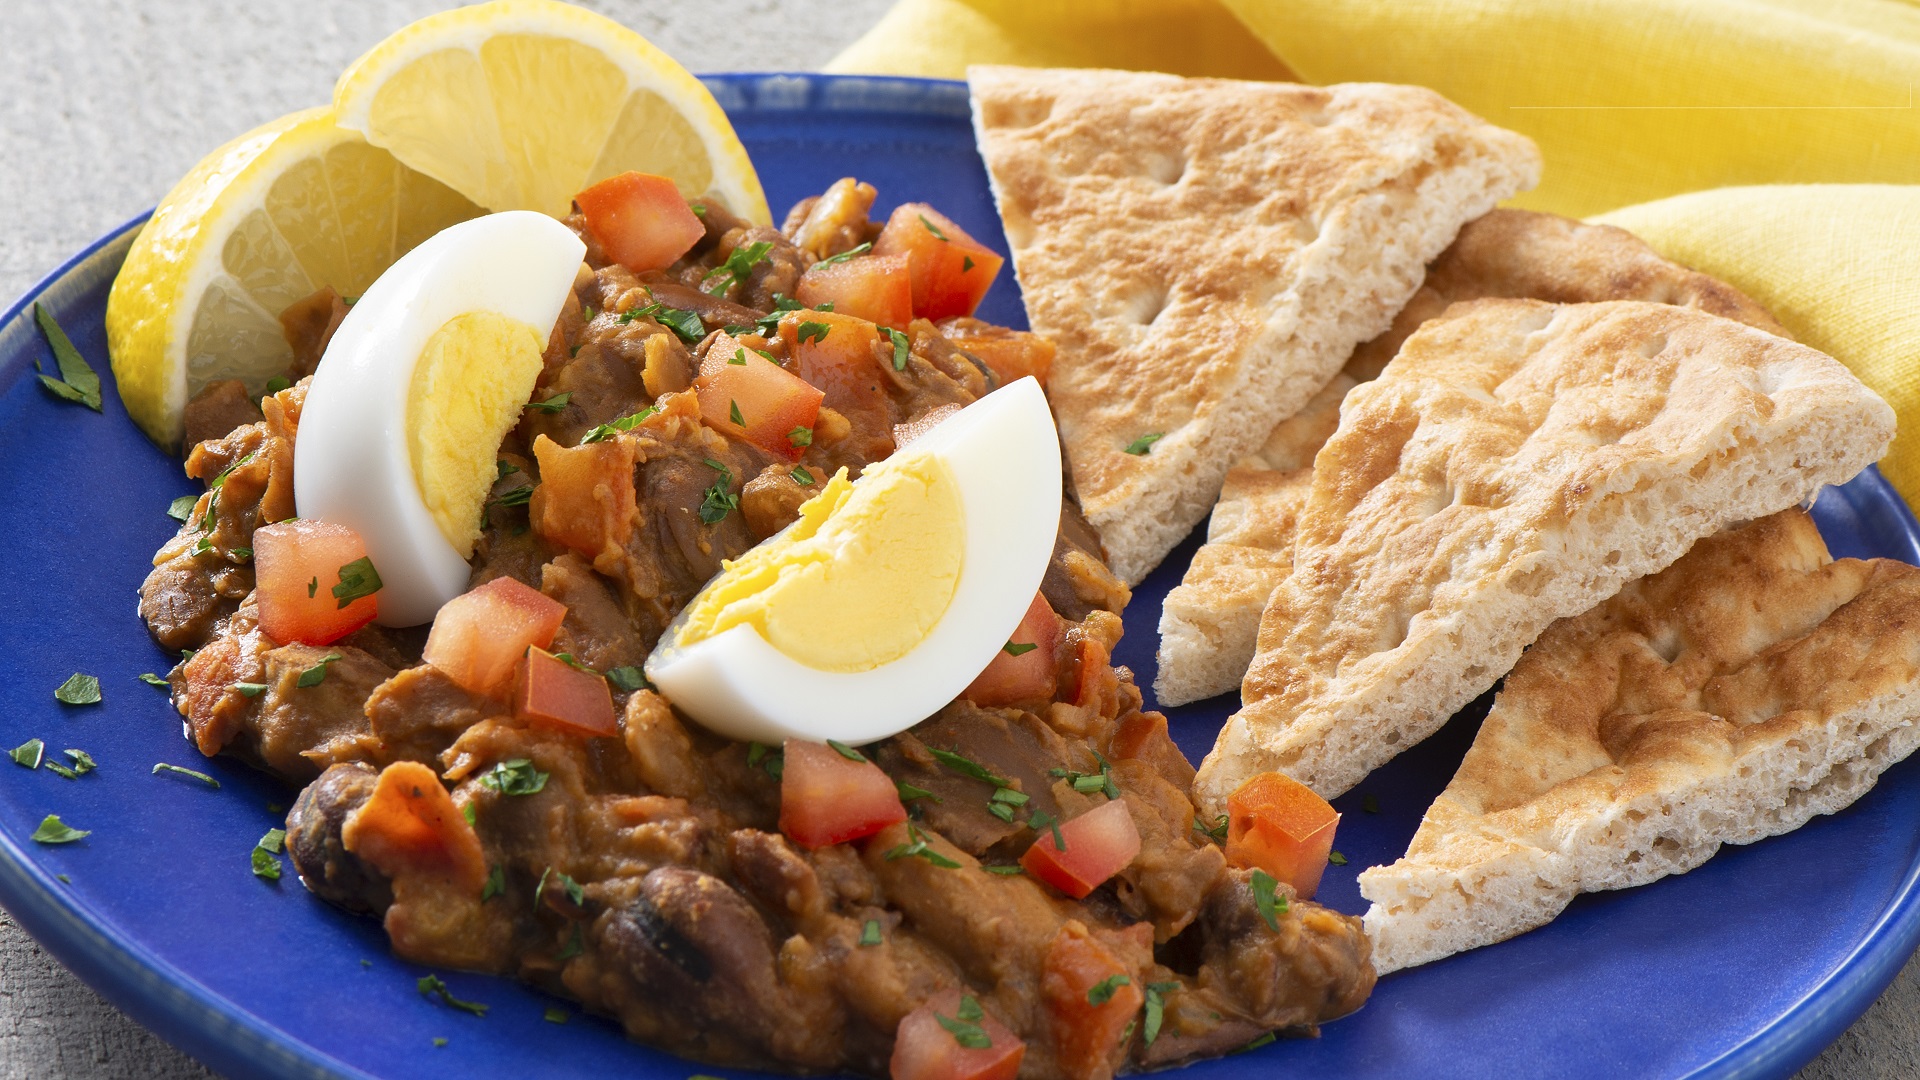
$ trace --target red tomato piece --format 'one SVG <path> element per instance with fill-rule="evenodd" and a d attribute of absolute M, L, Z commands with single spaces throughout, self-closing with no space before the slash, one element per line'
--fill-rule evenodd
<path fill-rule="evenodd" d="M 1020 860 L 1028 874 L 1047 882 L 1073 898 L 1080 899 L 1125 867 L 1139 854 L 1142 839 L 1123 800 L 1112 800 L 1059 826 L 1059 847 L 1052 829 L 1043 829 Z"/>
<path fill-rule="evenodd" d="M 816 848 L 869 836 L 908 817 L 892 780 L 876 765 L 862 757 L 856 761 L 827 744 L 791 739 L 785 743 L 779 824 L 783 834 L 804 848 Z"/>
<path fill-rule="evenodd" d="M 1245 781 L 1228 799 L 1228 836 L 1225 851 L 1228 861 L 1235 866 L 1261 869 L 1287 885 L 1302 899 L 1312 899 L 1328 861 L 1340 815 L 1309 787 L 1279 772 L 1265 772 Z"/>
<path fill-rule="evenodd" d="M 252 535 L 260 630 L 278 644 L 300 643 L 317 646 L 330 644 L 372 621 L 377 614 L 377 592 L 355 596 L 373 582 L 363 574 L 372 564 L 354 565 L 367 558 L 367 546 L 352 528 L 316 519 L 296 519 L 260 527 Z"/>
<path fill-rule="evenodd" d="M 705 233 L 705 227 L 669 178 L 631 171 L 600 181 L 577 194 L 574 200 L 584 215 L 587 228 L 606 256 L 636 272 L 665 269 L 686 253 Z"/>
<path fill-rule="evenodd" d="M 463 688 L 475 693 L 498 694 L 507 687 L 523 654 L 531 646 L 549 646 L 567 611 L 565 606 L 509 576 L 493 579 L 445 603 L 436 614 L 423 653 L 423 659 Z"/>
<path fill-rule="evenodd" d="M 1081 926 L 1070 923 L 1059 932 L 1048 950 L 1042 980 L 1042 991 L 1059 1063 L 1066 1076 L 1078 1080 L 1094 1080 L 1113 1076 L 1117 1048 L 1144 1003 L 1144 993 L 1135 972 L 1104 944 L 1088 935 Z"/>
<path fill-rule="evenodd" d="M 891 1080 L 1014 1080 L 1024 1057 L 1025 1043 L 981 1007 L 978 999 L 959 990 L 946 990 L 903 1018 L 898 1027 L 889 1072 Z M 961 1030 L 957 1033 L 941 1023 L 942 1018 Z M 977 1009 L 979 1017 L 969 1019 Z"/>
<path fill-rule="evenodd" d="M 876 353 L 884 343 L 878 327 L 866 320 L 842 314 L 804 310 L 785 313 L 779 327 L 789 358 L 789 370 L 824 393 L 823 405 L 850 419 L 856 431 L 888 433 L 896 417 L 887 391 L 888 375 L 882 371 Z M 889 434 L 878 434 L 861 456 L 873 461 L 886 456 L 895 449 Z M 885 341 L 885 356 L 892 355 L 891 341 Z"/>
<path fill-rule="evenodd" d="M 518 665 L 515 716 L 521 720 L 569 730 L 590 736 L 612 736 L 619 732 L 607 680 L 600 675 L 578 669 L 540 647 L 529 647 Z"/>
<path fill-rule="evenodd" d="M 721 331 L 714 337 L 693 386 L 703 418 L 710 427 L 750 443 L 774 456 L 798 461 L 810 441 L 825 392 Z M 804 431 L 807 435 L 796 444 L 795 431 Z"/>
<path fill-rule="evenodd" d="M 913 297 L 908 255 L 900 254 L 882 256 L 870 255 L 834 263 L 818 262 L 802 275 L 796 286 L 795 299 L 804 307 L 817 308 L 830 303 L 834 312 L 859 317 L 878 324 L 904 330 L 913 319 Z"/>
<path fill-rule="evenodd" d="M 1005 645 L 961 695 L 978 706 L 1009 706 L 1051 701 L 1055 693 L 1056 662 L 1064 627 L 1043 594 L 1037 593 L 1025 615 Z"/>
<path fill-rule="evenodd" d="M 879 256 L 906 254 L 909 258 L 914 316 L 933 320 L 971 315 L 993 282 L 1004 258 L 982 245 L 926 203 L 906 203 L 896 208 L 874 244 L 873 254 Z"/>
<path fill-rule="evenodd" d="M 391 879 L 413 875 L 449 880 L 459 887 L 478 894 L 488 873 L 479 839 L 431 767 L 416 762 L 404 761 L 389 765 L 379 774 L 372 796 L 346 819 L 342 831 L 342 844 Z"/>
<path fill-rule="evenodd" d="M 636 453 L 628 440 L 616 438 L 570 448 L 561 446 L 542 434 L 535 438 L 533 449 L 540 468 L 540 482 L 530 497 L 529 508 L 532 525 L 542 538 L 569 548 L 591 560 L 603 554 L 617 554 L 629 538 L 636 519 L 636 497 L 633 478 Z"/>

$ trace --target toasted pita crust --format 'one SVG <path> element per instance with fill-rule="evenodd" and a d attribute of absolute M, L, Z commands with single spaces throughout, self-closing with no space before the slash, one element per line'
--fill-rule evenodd
<path fill-rule="evenodd" d="M 1538 179 L 1539 153 L 1524 137 L 1493 127 L 1423 88 L 1365 84 L 1322 87 L 1199 79 L 1135 72 L 970 67 L 975 126 L 1033 327 L 1059 345 L 1048 386 L 1081 508 L 1104 541 L 1115 574 L 1137 584 L 1210 509 L 1226 471 L 1330 380 L 1355 345 L 1383 331 L 1418 286 L 1425 264 L 1449 244 L 1460 226 Z M 1147 454 L 1128 454 L 1125 448 L 1150 432 L 1163 435 Z"/>
<path fill-rule="evenodd" d="M 1489 297 L 1532 298 L 1560 303 L 1639 300 L 1693 307 L 1787 337 L 1788 333 L 1758 304 L 1727 284 L 1665 259 L 1626 231 L 1532 211 L 1496 209 L 1464 227 L 1453 244 L 1427 268 L 1426 280 L 1384 334 L 1358 347 L 1343 373 L 1351 383 L 1373 379 L 1416 328 L 1454 302 Z M 1311 474 L 1291 475 L 1301 465 L 1272 465 L 1270 445 L 1230 470 L 1209 525 L 1208 538 L 1163 606 L 1156 695 L 1161 705 L 1176 705 L 1237 689 L 1253 655 L 1259 615 L 1272 591 L 1291 566 L 1292 527 Z M 1324 392 L 1301 415 L 1323 407 L 1334 419 L 1324 424 L 1323 443 L 1337 422 L 1338 398 L 1327 404 Z M 1308 467 L 1318 443 L 1305 453 Z"/>
<path fill-rule="evenodd" d="M 1885 452 L 1895 426 L 1891 408 L 1836 361 L 1802 345 L 1694 309 L 1638 302 L 1562 305 L 1522 300 L 1479 300 L 1453 306 L 1413 334 L 1380 378 L 1348 392 L 1338 430 L 1317 456 L 1309 500 L 1300 515 L 1292 571 L 1271 596 L 1237 711 L 1199 772 L 1195 792 L 1212 813 L 1242 780 L 1278 768 L 1330 798 L 1426 735 L 1511 668 L 1527 644 L 1556 619 L 1580 613 L 1632 580 L 1666 567 L 1703 535 L 1800 503 L 1822 486 L 1845 481 Z"/>
<path fill-rule="evenodd" d="M 1365 917 L 1378 971 L 1391 971 L 1513 936 L 1551 921 L 1579 892 L 1630 887 L 1697 867 L 1726 843 L 1741 844 L 1785 832 L 1852 803 L 1920 740 L 1920 570 L 1891 560 L 1832 562 L 1810 518 L 1796 509 L 1702 540 L 1683 559 L 1582 615 L 1553 624 L 1516 664 L 1454 778 L 1429 810 L 1404 859 L 1360 874 L 1360 887 L 1374 905 Z"/>

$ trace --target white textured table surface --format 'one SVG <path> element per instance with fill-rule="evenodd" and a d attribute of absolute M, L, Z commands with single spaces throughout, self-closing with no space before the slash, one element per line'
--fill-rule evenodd
<path fill-rule="evenodd" d="M 334 78 L 347 62 L 394 28 L 448 4 L 431 0 L 359 0 L 353 3 L 274 0 L 0 0 L 0 301 L 9 301 L 95 236 L 151 205 L 204 153 L 257 123 L 328 99 Z M 0 912 L 0 1078 L 186 1078 L 212 1075 L 94 995 Z M 588 0 L 588 5 L 634 27 L 696 71 L 814 68 L 878 19 L 889 0 Z M 1920 1076 L 1920 964 L 1911 963 L 1884 997 L 1801 1075 L 1804 1080 Z"/>

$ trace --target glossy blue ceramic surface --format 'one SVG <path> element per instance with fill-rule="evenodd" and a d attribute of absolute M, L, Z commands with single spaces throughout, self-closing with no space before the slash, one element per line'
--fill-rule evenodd
<path fill-rule="evenodd" d="M 376 922 L 345 915 L 309 897 L 290 874 L 276 885 L 252 876 L 248 853 L 295 793 L 230 761 L 205 761 L 187 744 L 164 692 L 135 678 L 171 666 L 135 616 L 135 593 L 152 552 L 174 529 L 164 512 L 173 497 L 199 490 L 130 424 L 107 379 L 105 415 L 53 399 L 31 375 L 51 358 L 30 320 L 31 300 L 45 302 L 104 374 L 104 299 L 137 221 L 83 252 L 0 318 L 0 448 L 12 554 L 0 579 L 0 749 L 34 738 L 91 752 L 100 769 L 74 782 L 0 761 L 0 903 L 108 999 L 230 1077 L 683 1077 L 716 1072 L 627 1042 L 613 1024 L 574 1013 L 564 1027 L 542 1019 L 555 1000 L 502 979 L 443 972 L 454 993 L 492 1006 L 484 1020 L 450 1010 L 415 993 L 423 969 L 393 959 Z M 1693 873 L 1626 892 L 1582 897 L 1554 924 L 1513 941 L 1386 978 L 1362 1013 L 1326 1027 L 1323 1035 L 1189 1068 L 1183 1076 L 1784 1076 L 1809 1059 L 1873 1000 L 1913 951 L 1920 931 L 1920 763 L 1904 763 L 1852 808 L 1784 837 L 1724 852 Z M 726 76 L 709 80 L 753 155 L 776 212 L 846 174 L 877 184 L 883 211 L 903 200 L 930 201 L 987 244 L 1005 250 L 957 83 L 810 76 Z M 1346 867 L 1329 867 L 1321 899 L 1344 912 L 1362 911 L 1354 874 L 1399 853 L 1471 738 L 1482 704 L 1339 800 Z M 1819 499 L 1814 513 L 1836 554 L 1920 560 L 1920 526 L 1878 474 L 1872 471 Z M 1193 553 L 1194 537 L 1136 592 L 1119 655 L 1150 686 L 1160 602 Z M 1171 710 L 1173 729 L 1190 757 L 1201 756 L 1233 703 L 1219 699 Z M 51 693 L 74 670 L 101 678 L 103 705 L 63 707 Z M 1024 326 L 1016 288 L 1006 273 L 986 300 L 983 317 Z M 93 835 L 58 848 L 27 840 L 49 812 Z M 221 789 L 148 771 L 163 760 L 218 776 Z M 1360 809 L 1365 793 L 1377 797 L 1379 814 Z"/>

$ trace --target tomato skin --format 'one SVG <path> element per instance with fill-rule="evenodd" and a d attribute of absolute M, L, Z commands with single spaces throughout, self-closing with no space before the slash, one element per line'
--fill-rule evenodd
<path fill-rule="evenodd" d="M 418 762 L 404 761 L 388 765 L 379 775 L 372 795 L 346 819 L 341 833 L 344 846 L 391 879 L 418 874 L 451 880 L 456 886 L 478 894 L 488 873 L 479 839 L 433 770 Z"/>
<path fill-rule="evenodd" d="M 888 1074 L 892 1080 L 1015 1080 L 1026 1049 L 1025 1043 L 985 1010 L 977 1023 L 990 1041 L 990 1046 L 979 1048 L 962 1047 L 940 1023 L 935 1014 L 955 1020 L 960 1009 L 963 995 L 961 990 L 945 990 L 902 1019 L 898 1027 Z"/>
<path fill-rule="evenodd" d="M 1112 800 L 1058 826 L 1066 849 L 1057 848 L 1051 829 L 1042 829 L 1020 861 L 1027 873 L 1051 885 L 1072 898 L 1082 899 L 1134 860 L 1141 848 L 1141 838 L 1123 799 Z"/>
<path fill-rule="evenodd" d="M 538 646 L 531 646 L 519 661 L 516 674 L 515 714 L 518 719 L 593 737 L 613 736 L 619 733 L 607 680 L 596 674 L 579 670 Z"/>
<path fill-rule="evenodd" d="M 795 298 L 803 307 L 816 308 L 831 302 L 833 312 L 862 318 L 877 324 L 904 330 L 913 319 L 913 298 L 909 257 L 900 253 L 892 255 L 867 255 L 836 263 L 817 263 L 802 275 L 796 286 Z"/>
<path fill-rule="evenodd" d="M 1229 863 L 1236 866 L 1261 869 L 1292 888 L 1296 897 L 1312 899 L 1328 861 L 1340 815 L 1310 788 L 1279 772 L 1266 772 L 1247 780 L 1228 799 L 1228 836 L 1225 851 Z"/>
<path fill-rule="evenodd" d="M 979 359 L 993 371 L 1003 385 L 1029 375 L 1045 386 L 1056 351 L 1055 343 L 1042 335 L 1010 329 L 968 318 L 951 318 L 942 321 L 937 327 L 955 346 Z"/>
<path fill-rule="evenodd" d="M 789 436 L 797 427 L 811 432 L 816 424 L 824 392 L 721 331 L 715 336 L 693 385 L 703 418 L 710 427 L 753 444 L 773 456 L 796 462 L 805 452 L 805 445 L 795 445 Z M 733 423 L 733 409 L 737 408 L 743 423 Z M 732 362 L 743 355 L 745 363 Z"/>
<path fill-rule="evenodd" d="M 1035 647 L 1013 656 L 1004 646 L 960 696 L 977 705 L 990 707 L 1019 705 L 1051 701 L 1055 695 L 1057 658 L 1065 626 L 1040 592 L 1036 594 L 1027 611 L 1007 643 L 1016 646 L 1030 644 Z"/>
<path fill-rule="evenodd" d="M 638 273 L 670 266 L 705 235 L 705 227 L 669 178 L 632 171 L 600 181 L 577 194 L 574 199 L 585 217 L 588 230 L 608 257 Z"/>
<path fill-rule="evenodd" d="M 297 519 L 259 527 L 253 534 L 256 593 L 260 629 L 279 645 L 299 643 L 317 646 L 330 644 L 371 622 L 378 613 L 378 592 L 342 604 L 330 591 L 339 583 L 340 568 L 367 556 L 367 547 L 355 531 L 345 526 L 316 519 Z"/>
<path fill-rule="evenodd" d="M 618 438 L 566 448 L 539 434 L 532 447 L 540 469 L 540 480 L 529 500 L 529 515 L 534 529 L 546 540 L 571 549 L 591 561 L 604 554 L 617 555 L 629 538 L 636 518 L 636 497 L 633 479 L 635 453 L 628 440 Z"/>
<path fill-rule="evenodd" d="M 1049 947 L 1042 978 L 1042 990 L 1058 1059 L 1064 1073 L 1075 1080 L 1099 1080 L 1113 1076 L 1115 1052 L 1145 1000 L 1138 974 L 1076 922 L 1066 924 Z M 1089 991 L 1117 975 L 1129 981 L 1116 987 L 1105 1002 L 1096 1006 L 1088 999 Z"/>
<path fill-rule="evenodd" d="M 894 419 L 893 406 L 885 388 L 889 380 L 875 352 L 885 346 L 885 354 L 891 357 L 892 347 L 872 322 L 837 313 L 802 310 L 784 314 L 778 328 L 787 350 L 790 371 L 824 392 L 823 405 L 854 421 L 857 428 L 875 432 L 889 432 Z M 864 456 L 875 461 L 896 449 L 889 434 L 877 434 Z M 801 340 L 801 328 L 807 327 L 806 340 Z M 824 337 L 817 328 L 825 327 Z"/>
<path fill-rule="evenodd" d="M 514 677 L 516 666 L 529 646 L 549 646 L 567 611 L 565 606 L 511 577 L 502 576 L 485 583 L 447 602 L 436 614 L 422 658 L 465 690 L 490 695 L 502 693 Z"/>
<path fill-rule="evenodd" d="M 1000 255 L 985 247 L 927 204 L 906 202 L 895 209 L 874 244 L 873 255 L 906 254 L 909 258 L 914 316 L 934 320 L 971 315 L 991 285 L 1004 261 Z"/>
<path fill-rule="evenodd" d="M 788 738 L 785 744 L 779 825 L 781 832 L 800 846 L 811 849 L 866 837 L 907 818 L 907 814 L 892 780 L 872 761 L 853 761 L 826 744 Z"/>

